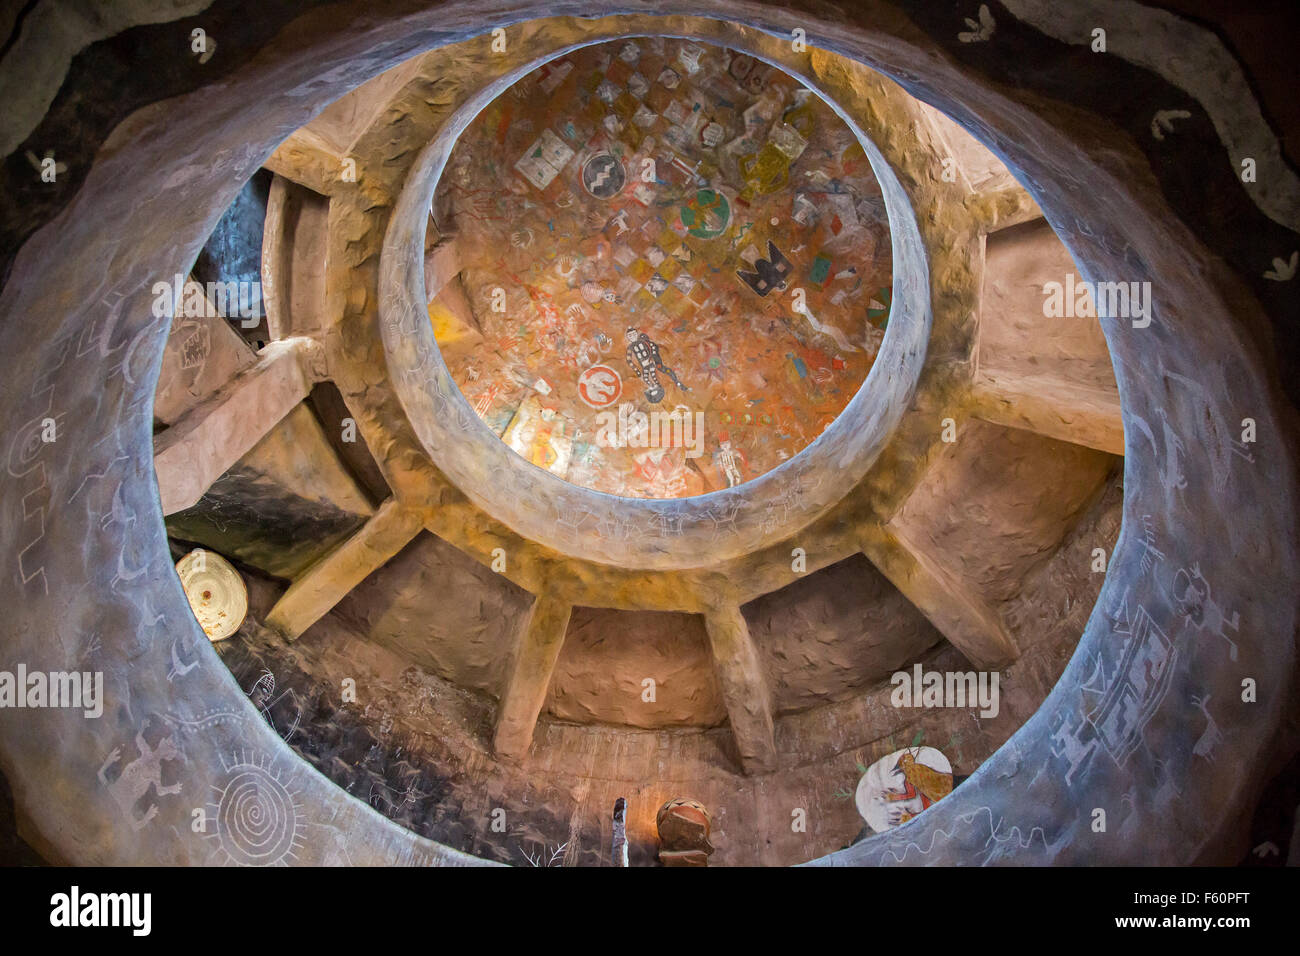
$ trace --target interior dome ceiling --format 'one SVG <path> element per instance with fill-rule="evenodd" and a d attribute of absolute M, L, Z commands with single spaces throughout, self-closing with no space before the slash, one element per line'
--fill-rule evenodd
<path fill-rule="evenodd" d="M 980 36 L 948 8 L 831 5 L 809 35 L 837 48 L 797 50 L 748 8 L 739 21 L 645 15 L 513 22 L 499 50 L 492 3 L 415 10 L 374 0 L 223 38 L 200 86 L 179 69 L 186 19 L 88 46 L 34 141 L 80 145 L 59 164 L 60 192 L 11 180 L 32 228 L 2 291 L 12 474 L 0 491 L 15 571 L 3 581 L 11 654 L 44 667 L 103 669 L 108 720 L 57 707 L 0 713 L 0 792 L 11 779 L 20 828 L 74 863 L 530 863 L 559 843 L 566 865 L 608 865 L 611 805 L 632 866 L 654 862 L 658 806 L 684 794 L 711 814 L 718 864 L 1209 863 L 1247 857 L 1255 797 L 1292 736 L 1296 576 L 1293 414 L 1267 348 L 1284 327 L 1284 260 L 1261 278 L 1260 250 L 1294 245 L 1221 155 L 1235 143 L 1252 96 L 1206 95 L 1124 57 L 1085 54 L 1086 20 L 996 9 Z M 433 332 L 478 325 L 462 284 L 458 237 L 429 226 L 437 180 L 468 121 L 539 63 L 594 40 L 662 32 L 742 50 L 806 80 L 859 134 L 889 205 L 895 303 L 871 380 L 807 452 L 740 487 L 689 499 L 610 498 L 532 466 L 492 435 L 450 377 Z M 221 211 L 259 163 L 272 174 L 258 256 L 267 294 L 265 344 L 216 311 L 159 316 L 150 282 L 182 271 L 200 246 L 226 251 Z M 938 803 L 894 831 L 871 834 L 856 789 L 902 747 L 939 753 L 953 785 L 920 790 Z M 246 582 L 249 613 L 239 633 L 214 646 L 199 626 L 170 563 L 197 544 L 229 555 Z M 1148 330 L 1107 309 L 1045 324 L 1043 287 L 1087 276 L 1150 279 Z M 998 710 L 894 701 L 894 672 L 961 674 L 1001 675 Z M 251 773 L 260 805 L 283 810 L 255 861 L 246 818 L 193 826 L 195 794 L 234 794 Z M 1149 29 L 1140 56 L 1213 77 L 1241 77 L 1202 52 L 1203 28 Z M 162 67 L 86 88 L 128 40 Z M 730 502 L 791 520 L 773 531 L 723 537 Z M 849 470 L 836 441 L 872 428 L 884 447 Z M 821 497 L 801 512 L 784 493 L 807 476 Z M 1260 444 L 1236 440 L 1235 416 L 1249 412 Z M 1235 705 L 1250 673 L 1260 675 L 1258 703 Z M 1110 812 L 1110 838 L 1098 835 L 1096 807 Z M 564 12 L 514 3 L 510 16 Z M 1281 181 L 1262 152 L 1261 182 Z"/>
<path fill-rule="evenodd" d="M 525 459 L 576 485 L 624 497 L 680 498 L 721 490 L 759 476 L 804 450 L 843 410 L 870 372 L 887 322 L 892 274 L 891 247 L 881 189 L 854 133 L 819 96 L 782 70 L 722 47 L 659 36 L 590 45 L 532 71 L 482 111 L 457 140 L 433 203 L 443 232 L 455 232 L 470 317 L 458 322 L 440 298 L 429 304 L 435 333 L 452 377 L 491 429 Z"/>

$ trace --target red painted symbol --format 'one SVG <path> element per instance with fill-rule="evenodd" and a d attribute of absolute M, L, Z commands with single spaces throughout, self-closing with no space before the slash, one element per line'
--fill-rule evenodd
<path fill-rule="evenodd" d="M 592 408 L 604 408 L 616 402 L 622 391 L 622 381 L 618 372 L 606 365 L 596 365 L 589 368 L 578 377 L 578 391 L 583 401 Z"/>

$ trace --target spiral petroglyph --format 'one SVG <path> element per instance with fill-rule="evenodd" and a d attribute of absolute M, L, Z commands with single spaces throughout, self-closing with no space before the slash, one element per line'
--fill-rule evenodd
<path fill-rule="evenodd" d="M 301 847 L 301 831 L 304 823 L 295 793 L 282 779 L 269 760 L 261 755 L 242 753 L 225 770 L 221 787 L 215 787 L 216 799 L 209 807 L 211 819 L 215 821 L 215 836 L 223 862 L 251 866 L 288 865 Z"/>

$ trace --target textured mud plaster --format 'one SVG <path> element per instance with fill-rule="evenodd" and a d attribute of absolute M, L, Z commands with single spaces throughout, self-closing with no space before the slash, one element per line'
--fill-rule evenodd
<path fill-rule="evenodd" d="M 959 576 L 988 601 L 997 603 L 1011 597 L 1028 571 L 1052 553 L 1104 481 L 1114 459 L 1104 453 L 1022 431 L 970 419 L 960 427 L 962 431 L 892 523 L 906 530 L 909 540 L 924 539 L 924 551 L 964 559 Z"/>
<path fill-rule="evenodd" d="M 1253 206 L 1210 227 L 1152 172 L 1185 174 L 1229 208 L 1241 208 L 1231 166 L 1209 151 L 1176 147 L 1155 163 L 1146 118 L 1125 130 L 1127 102 L 1056 106 L 1104 83 L 1080 83 L 1079 71 L 1142 70 L 1119 62 L 1057 61 L 1058 45 L 1000 8 L 996 42 L 960 44 L 961 23 L 949 6 L 825 4 L 798 18 L 812 41 L 871 62 L 990 142 L 1010 162 L 1073 253 L 1084 277 L 1152 281 L 1156 321 L 1144 331 L 1103 319 L 1126 413 L 1125 522 L 1098 607 L 1061 681 L 1041 709 L 955 793 L 903 828 L 831 856 L 829 863 L 1183 863 L 1237 835 L 1283 713 L 1295 660 L 1297 545 L 1291 418 L 1262 345 L 1294 309 L 1259 277 L 1269 258 L 1295 248 L 1296 234 L 1261 229 L 1247 241 Z M 531 15 L 591 12 L 590 5 L 445 4 L 433 10 L 372 0 L 303 16 L 288 43 L 266 36 L 257 61 L 237 76 L 135 114 L 93 164 L 74 198 L 21 248 L 0 299 L 0 353 L 9 365 L 0 387 L 8 475 L 0 490 L 0 537 L 8 546 L 0 599 L 7 611 L 3 656 L 35 669 L 102 668 L 109 704 L 98 722 L 57 711 L 0 714 L 0 759 L 32 824 L 72 860 L 80 863 L 218 862 L 250 848 L 239 818 L 218 816 L 210 835 L 190 831 L 191 808 L 250 772 L 265 795 L 292 796 L 279 862 L 466 863 L 472 859 L 403 830 L 307 767 L 257 714 L 192 620 L 170 566 L 151 467 L 150 402 L 168 323 L 151 319 L 149 285 L 192 260 L 218 216 L 274 145 L 345 89 L 427 47 Z M 1105 711 L 1154 656 L 1168 669 L 1138 721 L 1118 732 Z M 726 14 L 789 35 L 774 5 L 700 3 L 656 5 L 658 11 Z M 834 740 L 837 734 L 820 707 L 777 728 L 777 739 Z M 148 819 L 118 764 L 134 762 L 164 783 L 147 794 Z M 743 840 L 788 819 L 756 798 Z M 1264 439 L 1248 450 L 1230 444 L 1244 407 Z M 1240 620 L 1228 635 L 1206 628 L 1209 603 Z M 1119 807 L 1105 838 L 1091 832 L 1091 807 Z M 65 422 L 58 443 L 40 443 L 37 429 L 47 415 Z M 1208 725 L 1191 699 L 1208 700 L 1217 746 L 1199 746 Z M 1259 701 L 1238 705 L 1242 674 L 1257 676 Z M 1173 58 L 1186 50 L 1177 33 L 1154 44 Z M 1182 584 L 1193 567 L 1204 583 L 1198 598 Z M 586 730 L 547 724 L 543 739 Z M 266 761 L 258 771 L 238 762 L 248 752 Z M 1016 70 L 1016 87 L 996 86 L 1006 69 Z"/>
<path fill-rule="evenodd" d="M 322 334 L 329 317 L 325 295 L 326 284 L 329 202 L 325 197 L 280 176 L 271 182 L 261 254 L 261 266 L 269 334 L 276 338 Z"/>
<path fill-rule="evenodd" d="M 628 612 L 606 609 L 576 608 L 572 615 L 552 681 L 547 710 L 553 718 L 654 728 L 680 726 L 713 727 L 727 719 L 708 649 L 703 623 L 700 616 L 668 612 Z"/>
<path fill-rule="evenodd" d="M 974 394 L 976 398 L 974 414 L 993 422 L 1024 428 L 1113 453 L 1123 453 L 1124 437 L 1120 398 L 1101 325 L 1096 321 L 1093 292 L 1078 274 L 1068 252 L 1044 220 L 996 231 L 987 240 Z M 1139 324 L 1145 324 L 1146 295 L 1140 283 L 1115 283 L 1100 295 L 1102 308 L 1111 308 L 1111 288 L 1122 287 L 1131 313 Z"/>
<path fill-rule="evenodd" d="M 1048 318 L 1044 311 L 1047 296 L 1043 285 L 1052 281 L 1064 287 L 1069 275 L 1080 289 L 1083 279 L 1077 273 L 1069 253 L 1045 221 L 1040 220 L 996 232 L 988 237 L 980 320 L 979 359 L 981 370 L 987 367 L 1003 370 L 1015 369 L 1023 374 L 1056 373 L 1071 381 L 1114 392 L 1115 378 L 1102 328 L 1094 316 L 1069 314 Z"/>
<path fill-rule="evenodd" d="M 1056 553 L 1025 579 L 1018 593 L 1000 607 L 1002 616 L 1022 652 L 1015 665 L 1003 674 L 1003 700 L 1011 710 L 1017 728 L 1041 702 L 1034 694 L 1022 695 L 1018 690 L 1038 686 L 1049 688 L 1054 685 L 1074 650 L 1073 636 L 1083 632 L 1107 571 L 1096 571 L 1098 547 L 1109 557 L 1120 534 L 1123 492 L 1121 464 L 1117 462 L 1095 501 Z M 1022 679 L 1019 675 L 1033 675 L 1035 679 Z"/>
<path fill-rule="evenodd" d="M 942 640 L 942 636 L 865 557 L 857 554 L 746 605 L 743 610 L 752 637 L 764 657 L 772 682 L 775 709 L 778 714 L 806 709 L 817 704 L 844 699 L 861 690 L 888 678 L 890 674 Z"/>
<path fill-rule="evenodd" d="M 528 594 L 427 532 L 419 535 L 395 557 L 350 592 L 335 611 L 343 620 L 398 656 L 461 686 L 500 696 L 505 666 L 532 601 Z M 438 595 L 431 604 L 429 595 Z"/>

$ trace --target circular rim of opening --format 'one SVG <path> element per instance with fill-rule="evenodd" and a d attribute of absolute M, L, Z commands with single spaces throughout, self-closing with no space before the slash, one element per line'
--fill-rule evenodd
<path fill-rule="evenodd" d="M 884 197 L 893 261 L 890 318 L 873 366 L 844 409 L 818 437 L 784 463 L 740 485 L 687 498 L 661 499 L 623 498 L 576 485 L 530 463 L 503 442 L 478 416 L 448 371 L 427 316 L 423 256 L 429 209 L 452 150 L 461 133 L 490 102 L 542 65 L 584 47 L 638 37 L 660 36 L 723 47 L 707 38 L 673 33 L 632 32 L 563 46 L 506 73 L 474 94 L 456 110 L 419 156 L 400 195 L 384 239 L 380 262 L 380 329 L 391 381 L 424 451 L 445 476 L 484 511 L 525 537 L 566 555 L 632 568 L 662 570 L 702 567 L 749 553 L 786 537 L 823 514 L 852 490 L 880 454 L 912 399 L 924 360 L 932 322 L 927 255 L 907 193 L 880 151 L 855 121 L 808 77 L 743 46 L 729 47 L 764 62 L 801 82 L 831 108 L 861 144 Z"/>

